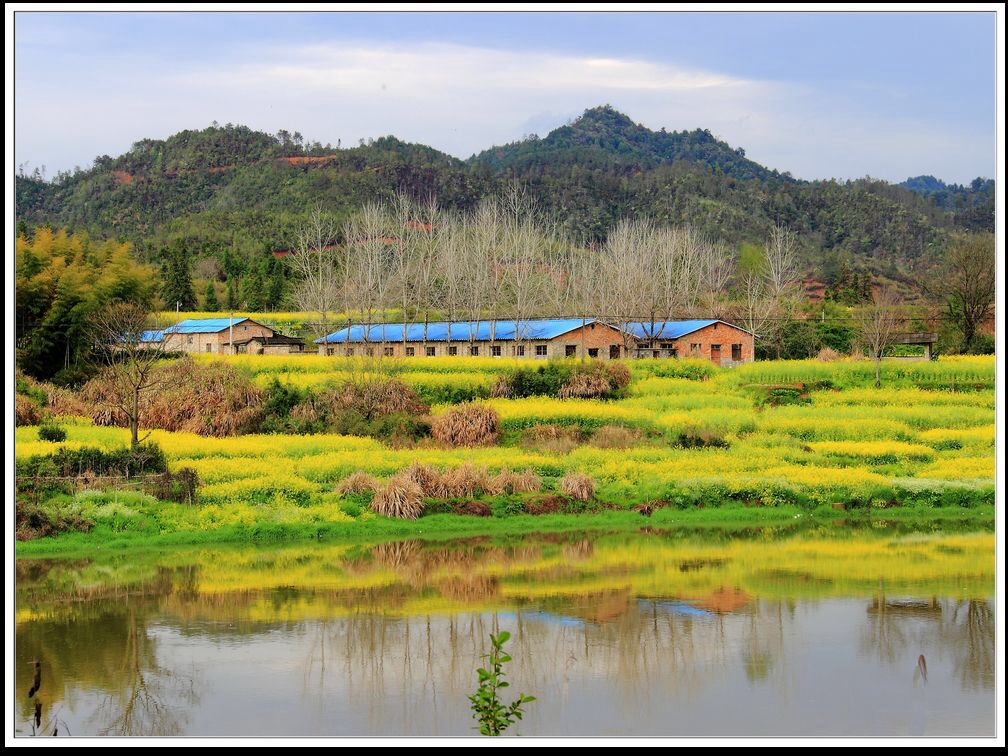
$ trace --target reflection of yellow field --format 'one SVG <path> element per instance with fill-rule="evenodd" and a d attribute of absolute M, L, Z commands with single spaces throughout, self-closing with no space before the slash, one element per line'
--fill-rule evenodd
<path fill-rule="evenodd" d="M 893 594 L 963 598 L 988 597 L 993 591 L 994 535 L 982 534 L 911 536 L 793 537 L 781 540 L 732 540 L 718 544 L 629 535 L 602 536 L 589 550 L 532 538 L 513 548 L 472 544 L 455 548 L 417 542 L 372 546 L 303 546 L 268 549 L 181 550 L 164 555 L 139 570 L 135 563 L 120 573 L 113 565 L 52 563 L 52 575 L 35 584 L 19 578 L 18 623 L 68 611 L 80 585 L 90 585 L 87 596 L 99 597 L 104 585 L 110 597 L 134 584 L 134 593 L 167 602 L 174 611 L 193 616 L 228 614 L 258 620 L 290 620 L 367 612 L 400 616 L 507 608 L 554 599 L 577 603 L 585 597 L 607 597 L 612 607 L 598 612 L 608 617 L 630 598 L 678 598 L 715 612 L 731 612 L 756 599 L 817 598 L 866 596 L 881 590 Z"/>

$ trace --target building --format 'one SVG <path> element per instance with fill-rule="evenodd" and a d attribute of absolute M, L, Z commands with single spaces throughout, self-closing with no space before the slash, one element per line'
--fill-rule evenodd
<path fill-rule="evenodd" d="M 278 334 L 275 330 L 249 318 L 186 319 L 159 331 L 152 331 L 145 334 L 145 340 L 154 343 L 162 343 L 165 351 L 170 352 L 230 354 L 249 351 L 255 353 L 287 353 L 304 351 L 303 341 Z M 250 350 L 249 345 L 254 343 Z"/>
<path fill-rule="evenodd" d="M 442 322 L 431 323 L 395 324 L 358 325 L 342 329 L 316 341 L 322 354 L 339 355 L 398 356 L 481 356 L 541 358 L 586 356 L 604 359 L 615 359 L 625 356 L 625 339 L 622 331 L 593 319 L 570 318 L 543 320 L 521 320 L 516 324 L 514 320 Z"/>
<path fill-rule="evenodd" d="M 636 357 L 685 357 L 707 359 L 722 367 L 729 367 L 754 361 L 754 335 L 746 330 L 721 320 L 685 320 L 674 321 L 637 322 L 625 324 L 624 328 L 634 339 L 632 354 Z"/>
<path fill-rule="evenodd" d="M 358 355 L 399 357 L 448 356 L 491 356 L 547 359 L 557 357 L 589 357 L 597 359 L 690 357 L 704 358 L 726 368 L 754 360 L 754 339 L 751 333 L 720 320 L 661 321 L 653 323 L 636 322 L 624 324 L 619 328 L 594 319 L 567 318 L 562 319 L 518 321 L 517 333 L 514 320 L 444 322 L 407 324 L 397 323 L 350 326 L 315 341 L 321 354 L 349 356 Z"/>

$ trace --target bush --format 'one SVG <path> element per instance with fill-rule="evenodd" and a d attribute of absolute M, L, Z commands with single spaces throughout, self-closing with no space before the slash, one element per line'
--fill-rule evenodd
<path fill-rule="evenodd" d="M 565 495 L 577 501 L 586 502 L 590 501 L 594 497 L 595 491 L 595 483 L 592 477 L 582 473 L 571 471 L 566 474 L 560 481 L 560 491 Z"/>
<path fill-rule="evenodd" d="M 336 411 L 347 411 L 356 412 L 368 420 L 387 415 L 404 413 L 416 415 L 428 412 L 430 408 L 422 402 L 414 389 L 397 379 L 380 375 L 348 380 L 323 395 L 323 401 Z"/>
<path fill-rule="evenodd" d="M 499 417 L 496 411 L 487 405 L 479 403 L 469 403 L 456 406 L 434 419 L 431 429 L 432 436 L 441 443 L 455 447 L 468 447 L 492 445 L 498 439 L 500 426 Z"/>
<path fill-rule="evenodd" d="M 819 350 L 816 359 L 822 362 L 832 362 L 841 359 L 842 355 L 835 350 L 829 347 L 824 347 Z"/>
<path fill-rule="evenodd" d="M 501 471 L 489 481 L 488 486 L 491 492 L 497 495 L 511 495 L 521 493 L 537 492 L 541 490 L 543 480 L 530 468 L 521 473 L 506 469 Z"/>
<path fill-rule="evenodd" d="M 38 433 L 39 439 L 43 441 L 54 442 L 62 442 L 66 440 L 67 435 L 65 430 L 59 426 L 51 425 L 44 425 L 39 428 Z"/>
<path fill-rule="evenodd" d="M 598 448 L 609 449 L 624 449 L 633 447 L 641 443 L 642 435 L 639 430 L 613 425 L 606 425 L 597 429 L 589 440 L 589 444 Z"/>
<path fill-rule="evenodd" d="M 375 513 L 389 518 L 410 519 L 417 519 L 423 513 L 423 493 L 419 485 L 408 476 L 400 474 L 389 479 L 386 485 L 376 493 L 371 503 L 371 508 Z"/>
<path fill-rule="evenodd" d="M 16 426 L 25 426 L 38 425 L 41 420 L 42 415 L 39 406 L 27 396 L 22 394 L 16 394 L 15 399 L 15 422 Z"/>
<path fill-rule="evenodd" d="M 65 497 L 55 497 L 43 503 L 37 504 L 17 498 L 15 505 L 15 537 L 21 541 L 50 536 L 69 531 L 88 532 L 93 526 L 93 521 L 87 517 Z"/>
<path fill-rule="evenodd" d="M 199 484 L 199 479 L 196 471 L 188 467 L 183 467 L 174 472 L 166 471 L 159 474 L 148 488 L 150 494 L 163 501 L 171 501 L 188 504 L 193 504 L 196 500 L 196 491 Z"/>
<path fill-rule="evenodd" d="M 567 454 L 579 445 L 581 438 L 581 432 L 579 428 L 574 426 L 561 426 L 553 424 L 538 424 L 526 428 L 522 431 L 521 442 L 522 446 L 539 449 L 555 454 Z"/>
<path fill-rule="evenodd" d="M 677 439 L 676 445 L 686 449 L 697 448 L 726 448 L 730 445 L 721 435 L 711 429 L 690 427 L 683 430 L 679 435 Z"/>
<path fill-rule="evenodd" d="M 336 489 L 337 492 L 342 495 L 371 493 L 377 490 L 379 486 L 378 480 L 371 474 L 361 471 L 356 471 L 340 482 Z"/>
<path fill-rule="evenodd" d="M 85 475 L 133 477 L 147 473 L 159 473 L 167 471 L 167 462 L 163 451 L 155 444 L 141 444 L 136 451 L 125 448 L 106 451 L 95 447 L 85 447 L 77 449 L 61 448 L 51 455 L 37 455 L 16 461 L 16 476 L 21 477 L 47 476 L 78 477 Z"/>

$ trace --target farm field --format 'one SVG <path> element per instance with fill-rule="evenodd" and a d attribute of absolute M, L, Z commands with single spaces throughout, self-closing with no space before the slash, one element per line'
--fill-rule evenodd
<path fill-rule="evenodd" d="M 385 367 L 430 403 L 434 422 L 458 403 L 476 399 L 493 408 L 500 420 L 500 435 L 495 445 L 454 449 L 427 438 L 409 445 L 392 445 L 376 438 L 330 434 L 254 434 L 220 438 L 153 429 L 149 439 L 164 451 L 171 469 L 193 468 L 201 481 L 196 505 L 168 504 L 136 492 L 83 490 L 61 504 L 95 522 L 92 532 L 59 537 L 76 543 L 112 536 L 162 537 L 187 533 L 208 537 L 272 539 L 325 532 L 396 533 L 460 529 L 465 532 L 562 528 L 595 520 L 600 527 L 633 527 L 686 515 L 695 519 L 867 516 L 899 516 L 955 511 L 992 518 L 994 498 L 994 360 L 985 356 L 923 362 L 885 362 L 882 389 L 873 388 L 874 365 L 867 361 L 761 362 L 726 371 L 700 361 L 630 361 L 632 378 L 624 398 L 608 400 L 546 398 L 486 398 L 497 375 L 529 362 L 483 358 L 402 360 Z M 370 511 L 372 491 L 340 488 L 356 472 L 374 476 L 379 486 L 399 472 L 419 468 L 469 477 L 468 489 L 447 502 L 428 496 L 418 521 L 391 521 Z M 199 361 L 225 360 L 261 387 L 273 382 L 315 389 L 342 382 L 355 368 L 350 360 L 317 356 L 206 356 Z M 129 443 L 127 429 L 97 426 L 85 418 L 60 418 L 67 435 L 65 442 L 40 441 L 37 425 L 16 428 L 18 462 L 65 448 L 120 449 Z M 588 497 L 561 498 L 561 483 L 570 473 L 590 477 L 594 489 Z M 538 484 L 522 489 L 506 485 L 508 474 L 527 474 Z M 44 550 L 50 537 L 18 549 Z M 547 425 L 554 437 L 528 433 Z"/>

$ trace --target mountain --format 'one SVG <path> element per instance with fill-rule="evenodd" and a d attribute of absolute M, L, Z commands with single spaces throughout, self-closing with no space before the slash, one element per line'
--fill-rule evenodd
<path fill-rule="evenodd" d="M 995 198 L 995 182 L 990 179 L 976 178 L 967 186 L 956 184 L 947 184 L 931 175 L 924 175 L 909 178 L 899 185 L 926 198 L 936 206 L 955 214 L 959 225 L 970 230 L 981 231 L 992 231 L 994 224 Z"/>
<path fill-rule="evenodd" d="M 635 123 L 627 116 L 607 105 L 590 109 L 571 123 L 556 129 L 543 139 L 534 136 L 525 140 L 491 148 L 470 158 L 469 163 L 487 166 L 496 171 L 504 170 L 520 175 L 550 167 L 578 162 L 582 167 L 612 170 L 647 170 L 681 161 L 708 166 L 713 172 L 743 180 L 780 178 L 779 174 L 745 158 L 745 152 L 716 139 L 709 131 L 700 129 L 680 132 L 653 131 Z"/>
<path fill-rule="evenodd" d="M 87 230 L 93 237 L 132 240 L 140 260 L 158 263 L 163 249 L 179 241 L 197 258 L 215 259 L 224 277 L 236 276 L 271 251 L 291 246 L 297 223 L 317 201 L 344 220 L 365 202 L 390 198 L 399 190 L 422 198 L 434 197 L 445 206 L 466 209 L 517 179 L 560 221 L 571 238 L 582 243 L 599 242 L 622 217 L 646 214 L 665 224 L 691 224 L 711 236 L 735 245 L 763 240 L 775 222 L 786 224 L 799 234 L 808 267 L 815 272 L 841 264 L 906 282 L 937 263 L 949 235 L 960 230 L 993 230 L 993 181 L 968 188 L 948 187 L 927 177 L 897 185 L 875 180 L 806 182 L 760 165 L 704 130 L 673 132 L 649 130 L 609 106 L 593 108 L 545 136 L 490 148 L 464 162 L 430 147 L 387 136 L 349 148 L 305 142 L 300 134 L 282 131 L 272 135 L 231 124 L 181 132 L 163 140 L 142 139 L 121 157 L 99 156 L 89 168 L 48 180 L 26 174 L 16 176 L 16 214 L 20 224 Z"/>

